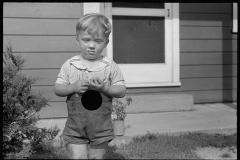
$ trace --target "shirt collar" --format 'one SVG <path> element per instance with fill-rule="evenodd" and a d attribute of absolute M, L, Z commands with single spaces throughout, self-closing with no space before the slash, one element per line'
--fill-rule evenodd
<path fill-rule="evenodd" d="M 90 68 L 88 68 L 83 64 L 81 59 L 82 59 L 81 55 L 77 55 L 70 59 L 70 64 L 71 64 L 77 68 L 82 70 L 95 71 L 99 71 L 103 69 L 109 65 L 110 64 L 110 60 L 105 56 L 102 57 L 104 58 L 100 61 L 99 62 L 99 63 Z"/>

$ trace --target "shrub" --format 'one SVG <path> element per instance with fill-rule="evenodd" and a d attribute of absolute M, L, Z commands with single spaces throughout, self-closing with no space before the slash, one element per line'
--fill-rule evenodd
<path fill-rule="evenodd" d="M 117 116 L 118 117 L 113 120 L 121 120 L 123 121 L 125 119 L 126 115 L 126 107 L 130 105 L 132 101 L 132 98 L 130 97 L 126 97 L 125 101 L 127 102 L 124 103 L 118 99 L 116 98 L 113 99 L 112 103 L 113 107 L 113 111 Z"/>
<path fill-rule="evenodd" d="M 38 129 L 35 125 L 39 119 L 38 112 L 44 107 L 48 105 L 47 102 L 48 100 L 44 98 L 40 92 L 38 94 L 31 92 L 31 85 L 41 78 L 28 78 L 21 73 L 25 60 L 21 56 L 17 56 L 12 54 L 12 48 L 10 43 L 6 48 L 6 52 L 3 52 L 3 115 L 3 157 L 6 158 L 12 157 L 13 153 L 20 153 L 25 147 L 25 150 L 30 150 L 27 152 L 33 152 L 35 147 L 40 143 L 42 138 L 46 138 L 47 135 L 39 134 L 39 132 L 45 133 L 49 133 L 52 131 L 45 129 Z M 29 142 L 28 146 L 24 145 L 24 140 L 28 140 Z M 32 149 L 28 149 L 30 145 Z"/>

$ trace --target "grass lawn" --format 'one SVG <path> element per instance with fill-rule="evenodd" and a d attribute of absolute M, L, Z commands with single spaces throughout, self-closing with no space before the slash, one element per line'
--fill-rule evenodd
<path fill-rule="evenodd" d="M 237 147 L 237 133 L 230 135 L 215 134 L 199 133 L 189 133 L 176 136 L 170 135 L 162 135 L 151 133 L 145 134 L 147 135 L 134 137 L 132 141 L 128 144 L 120 146 L 110 146 L 108 147 L 105 159 L 202 159 L 195 152 L 196 148 L 212 147 L 219 148 L 230 147 L 228 148 Z M 40 150 L 29 158 L 34 159 L 67 159 L 68 152 L 65 150 L 59 150 L 52 152 L 40 149 Z"/>

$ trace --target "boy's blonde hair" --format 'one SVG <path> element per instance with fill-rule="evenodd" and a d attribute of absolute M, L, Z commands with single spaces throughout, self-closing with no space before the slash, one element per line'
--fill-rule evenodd
<path fill-rule="evenodd" d="M 89 13 L 91 14 L 86 14 L 82 17 L 79 20 L 76 26 L 76 30 L 77 36 L 80 32 L 81 31 L 86 31 L 90 33 L 93 33 L 101 31 L 105 34 L 107 38 L 108 38 L 111 32 L 111 25 L 108 19 L 104 15 L 96 13 Z"/>

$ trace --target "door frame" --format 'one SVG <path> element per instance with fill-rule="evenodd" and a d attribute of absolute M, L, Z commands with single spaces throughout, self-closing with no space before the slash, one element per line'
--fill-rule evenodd
<path fill-rule="evenodd" d="M 126 80 L 126 85 L 129 89 L 129 87 L 143 87 L 166 86 L 181 86 L 180 77 L 180 61 L 179 57 L 180 53 L 179 44 L 179 3 L 165 3 L 165 11 L 159 11 L 156 9 L 148 9 L 146 12 L 152 16 L 157 15 L 165 16 L 165 23 L 166 21 L 165 27 L 167 26 L 171 28 L 165 34 L 165 41 L 168 46 L 165 50 L 165 64 L 161 64 L 154 66 L 154 64 L 118 64 L 123 73 Z M 119 8 L 112 9 L 112 3 L 84 3 L 83 8 L 84 14 L 93 12 L 102 14 L 109 18 L 111 24 L 113 24 L 112 15 L 120 15 L 124 12 Z M 163 74 L 163 77 L 160 77 L 159 81 L 152 81 L 146 78 L 146 76 L 142 76 L 138 83 L 138 78 L 131 76 L 132 72 L 128 72 L 130 68 L 135 69 L 139 66 L 146 67 L 147 71 L 149 68 L 148 67 L 152 66 L 152 68 L 162 66 L 166 65 L 170 66 L 165 69 L 160 70 L 159 74 Z M 105 55 L 112 60 L 113 58 L 113 33 L 111 33 L 109 37 L 109 43 L 103 53 Z M 133 9 L 128 9 L 128 14 L 133 15 L 137 12 L 132 12 Z"/>

